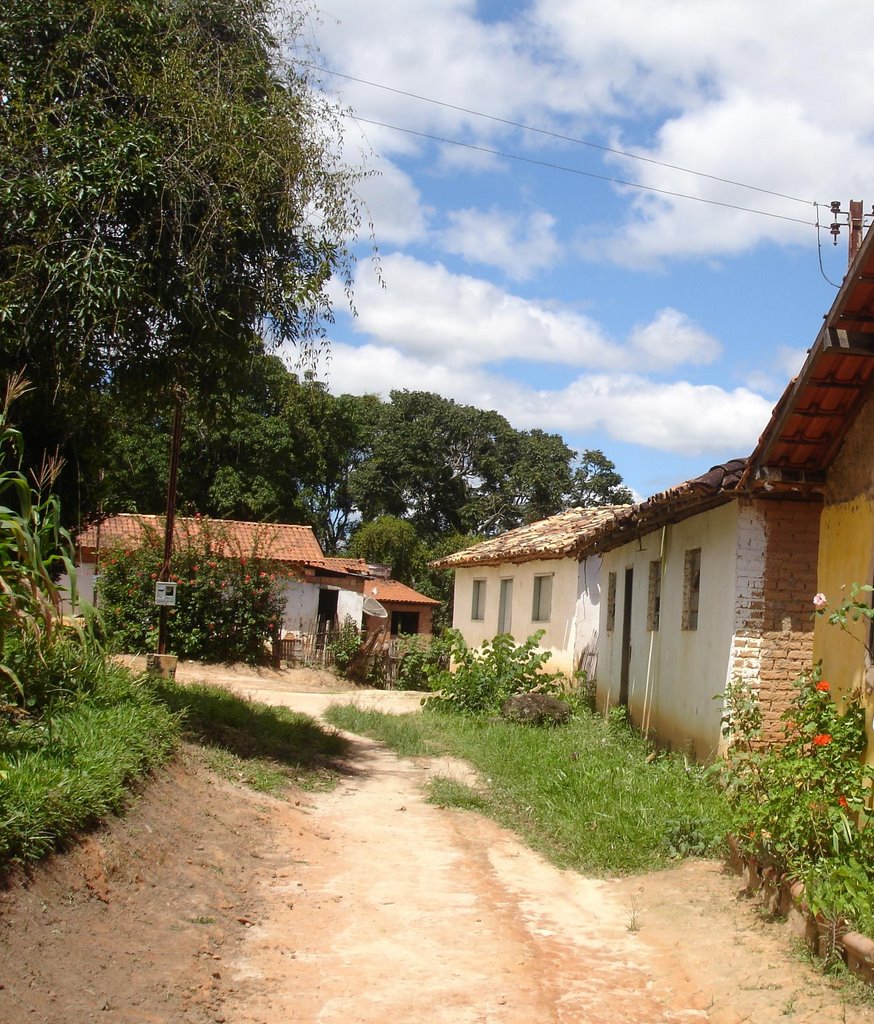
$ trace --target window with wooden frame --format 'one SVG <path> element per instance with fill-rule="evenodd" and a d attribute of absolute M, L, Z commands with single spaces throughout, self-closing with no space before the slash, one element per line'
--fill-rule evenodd
<path fill-rule="evenodd" d="M 697 630 L 698 624 L 700 589 L 700 578 L 701 548 L 685 550 L 682 629 L 687 630 Z"/>
<path fill-rule="evenodd" d="M 651 632 L 657 632 L 659 628 L 662 565 L 658 559 L 649 562 L 649 574 L 647 620 L 647 629 Z"/>
<path fill-rule="evenodd" d="M 617 576 L 615 572 L 608 572 L 607 601 L 606 631 L 611 632 L 615 629 L 616 598 Z"/>
<path fill-rule="evenodd" d="M 551 598 L 553 574 L 535 575 L 534 582 L 532 609 L 532 622 L 549 622 L 551 614 Z"/>
<path fill-rule="evenodd" d="M 472 621 L 483 621 L 485 617 L 486 579 L 474 579 L 472 591 L 471 618 Z"/>

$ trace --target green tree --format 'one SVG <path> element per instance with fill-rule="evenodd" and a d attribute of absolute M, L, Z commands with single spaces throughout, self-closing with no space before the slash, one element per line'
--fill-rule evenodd
<path fill-rule="evenodd" d="M 196 395 L 185 415 L 180 457 L 179 500 L 181 507 L 219 518 L 303 523 L 313 526 L 325 551 L 334 552 L 346 543 L 355 509 L 348 487 L 350 472 L 369 453 L 371 411 L 378 398 L 333 397 L 321 382 L 290 372 L 279 357 L 255 354 L 235 380 L 210 397 Z M 172 409 L 155 407 L 142 411 L 143 420 L 134 424 L 120 401 L 106 445 L 106 468 L 102 491 L 104 507 L 112 511 L 164 512 L 165 492 Z"/>
<path fill-rule="evenodd" d="M 614 463 L 599 450 L 585 450 L 581 455 L 574 469 L 572 486 L 568 501 L 568 507 L 585 507 L 616 504 L 633 504 L 634 498 L 631 490 L 624 485 Z"/>
<path fill-rule="evenodd" d="M 352 479 L 352 494 L 365 521 L 385 514 L 411 520 L 421 536 L 435 538 L 454 533 L 495 533 L 559 511 L 565 504 L 566 494 L 571 485 L 570 463 L 574 453 L 559 437 L 539 430 L 517 431 L 497 411 L 476 409 L 428 392 L 393 391 L 376 424 L 371 456 L 362 462 Z"/>
<path fill-rule="evenodd" d="M 352 537 L 349 550 L 353 556 L 361 558 L 370 563 L 385 564 L 391 566 L 393 578 L 412 586 L 422 570 L 426 556 L 425 547 L 412 523 L 389 514 L 362 524 Z"/>
<path fill-rule="evenodd" d="M 160 391 L 177 382 L 204 396 L 237 371 L 266 332 L 270 344 L 308 342 L 329 310 L 326 285 L 334 273 L 349 279 L 347 244 L 358 223 L 350 172 L 338 161 L 339 118 L 284 61 L 274 32 L 279 8 L 270 0 L 24 0 L 7 0 L 0 9 L 0 363 L 6 371 L 24 366 L 35 387 L 22 411 L 30 430 L 27 462 L 38 465 L 41 451 L 60 446 L 68 461 L 69 515 L 81 497 L 77 476 L 93 479 L 100 457 L 99 438 L 109 412 L 101 397 L 106 391 Z M 292 34 L 301 24 L 293 13 Z"/>

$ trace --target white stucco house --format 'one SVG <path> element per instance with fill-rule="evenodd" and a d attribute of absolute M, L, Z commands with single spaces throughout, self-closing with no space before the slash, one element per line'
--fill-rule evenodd
<path fill-rule="evenodd" d="M 723 743 L 721 724 L 725 687 L 734 679 L 746 681 L 760 696 L 766 738 L 779 735 L 780 716 L 792 697 L 794 680 L 811 661 L 813 630 L 811 596 L 815 593 L 820 504 L 803 488 L 753 495 L 739 488 L 748 460 L 738 459 L 712 468 L 709 472 L 629 508 L 587 536 L 576 552 L 582 560 L 597 552 L 602 559 L 596 695 L 600 707 L 626 705 L 632 723 L 662 746 L 685 750 L 700 761 L 718 754 Z"/>
<path fill-rule="evenodd" d="M 460 631 L 469 647 L 476 647 L 500 633 L 510 633 L 519 644 L 538 630 L 545 631 L 539 646 L 551 654 L 547 669 L 570 675 L 583 668 L 591 678 L 596 669 L 602 586 L 600 553 L 579 557 L 574 553 L 591 532 L 610 523 L 628 505 L 572 509 L 508 532 L 431 563 L 435 567 L 455 571 L 453 627 Z"/>

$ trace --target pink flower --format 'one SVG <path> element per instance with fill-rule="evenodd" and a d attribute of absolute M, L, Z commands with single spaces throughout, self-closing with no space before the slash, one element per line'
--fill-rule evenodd
<path fill-rule="evenodd" d="M 822 593 L 817 593 L 813 599 L 813 604 L 816 610 L 820 610 L 826 607 L 828 603 L 826 595 Z"/>

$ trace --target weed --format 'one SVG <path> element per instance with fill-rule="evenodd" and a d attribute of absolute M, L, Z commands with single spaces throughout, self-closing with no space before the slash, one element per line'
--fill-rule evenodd
<path fill-rule="evenodd" d="M 641 921 L 642 907 L 637 896 L 633 895 L 630 900 L 628 905 L 629 917 L 626 927 L 628 932 L 635 933 L 639 931 L 641 926 Z"/>

